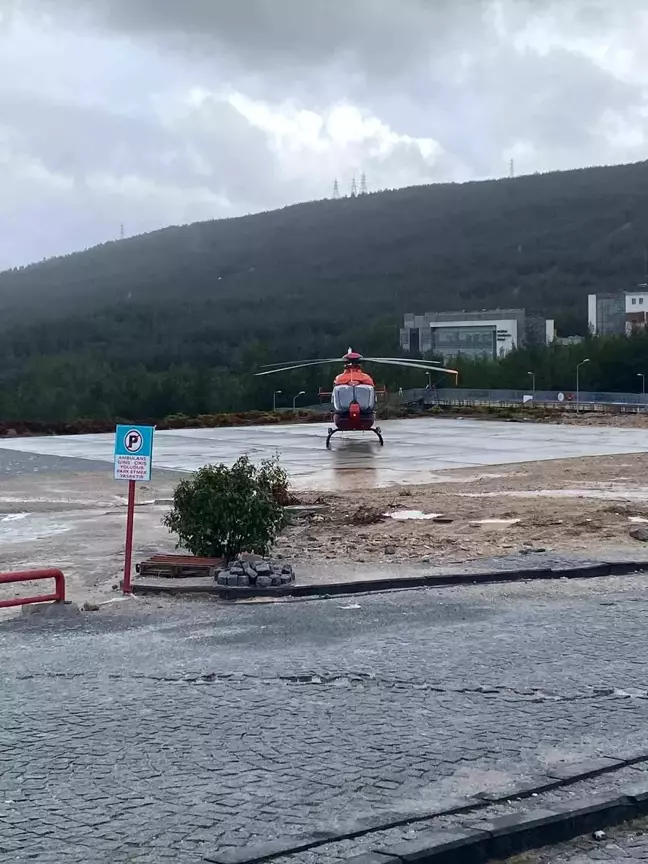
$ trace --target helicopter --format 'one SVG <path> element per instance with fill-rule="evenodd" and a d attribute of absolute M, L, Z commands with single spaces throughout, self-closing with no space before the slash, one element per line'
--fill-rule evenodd
<path fill-rule="evenodd" d="M 458 371 L 446 368 L 438 361 L 426 361 L 384 357 L 365 357 L 349 348 L 348 352 L 341 358 L 320 359 L 271 364 L 262 367 L 265 371 L 256 373 L 257 377 L 313 366 L 343 362 L 344 371 L 335 377 L 332 393 L 319 395 L 330 395 L 333 406 L 333 419 L 335 426 L 328 429 L 326 447 L 330 448 L 331 439 L 336 432 L 349 431 L 374 432 L 383 447 L 384 441 L 381 428 L 375 425 L 376 417 L 376 394 L 386 390 L 377 391 L 373 378 L 362 367 L 364 363 L 372 363 L 442 372 L 458 376 Z"/>

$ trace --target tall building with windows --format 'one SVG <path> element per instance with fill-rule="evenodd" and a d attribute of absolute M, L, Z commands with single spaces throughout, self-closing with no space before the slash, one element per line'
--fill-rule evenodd
<path fill-rule="evenodd" d="M 631 333 L 633 329 L 648 327 L 648 283 L 641 283 L 632 291 L 619 292 L 612 294 L 592 294 L 588 296 L 588 325 L 590 333 L 594 335 L 621 335 Z"/>
<path fill-rule="evenodd" d="M 496 359 L 506 355 L 519 346 L 534 343 L 549 344 L 555 337 L 554 321 L 527 315 L 523 309 L 503 310 L 498 309 L 475 312 L 429 312 L 422 315 L 406 314 L 400 333 L 401 349 L 413 353 L 426 353 L 431 352 L 448 359 L 459 356 Z"/>
<path fill-rule="evenodd" d="M 588 295 L 588 327 L 591 335 L 622 335 L 625 331 L 625 296 L 623 292 L 596 294 Z"/>

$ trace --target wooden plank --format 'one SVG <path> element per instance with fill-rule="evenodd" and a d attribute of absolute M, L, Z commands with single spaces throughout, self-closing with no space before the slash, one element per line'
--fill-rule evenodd
<path fill-rule="evenodd" d="M 160 563 L 178 564 L 187 563 L 216 566 L 223 563 L 223 558 L 212 558 L 187 555 L 153 555 L 143 563 L 151 562 Z"/>
<path fill-rule="evenodd" d="M 207 576 L 224 564 L 223 558 L 211 558 L 177 555 L 155 555 L 136 566 L 136 572 L 143 576 L 153 576 L 165 578 L 186 578 L 196 576 Z"/>

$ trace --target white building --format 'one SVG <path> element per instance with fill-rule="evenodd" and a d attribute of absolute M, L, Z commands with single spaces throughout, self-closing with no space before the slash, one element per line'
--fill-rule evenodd
<path fill-rule="evenodd" d="M 621 335 L 630 333 L 635 327 L 648 327 L 648 284 L 639 284 L 635 290 L 610 294 L 597 295 L 593 294 L 588 296 L 588 326 L 591 333 L 595 335 Z"/>
<path fill-rule="evenodd" d="M 641 326 L 645 327 L 648 323 L 646 314 L 648 311 L 648 284 L 643 284 L 638 286 L 634 291 L 625 292 L 625 310 L 626 326 L 625 328 L 627 333 L 637 326 Z"/>
<path fill-rule="evenodd" d="M 401 346 L 405 351 L 426 353 L 431 352 L 448 359 L 459 355 L 467 357 L 496 359 L 505 356 L 518 346 L 529 343 L 551 343 L 555 337 L 554 321 L 526 315 L 524 310 L 483 310 L 479 312 L 429 313 L 422 315 L 406 315 L 401 333 Z"/>

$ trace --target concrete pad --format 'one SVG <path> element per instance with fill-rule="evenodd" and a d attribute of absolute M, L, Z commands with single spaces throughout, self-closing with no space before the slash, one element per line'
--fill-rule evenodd
<path fill-rule="evenodd" d="M 414 484 L 442 481 L 435 473 L 445 470 L 555 459 L 648 452 L 648 430 L 606 427 L 585 427 L 462 420 L 417 419 L 386 421 L 382 425 L 386 445 L 380 448 L 375 437 L 356 433 L 335 436 L 330 452 L 324 448 L 327 424 L 267 426 L 213 429 L 190 429 L 157 432 L 155 441 L 154 468 L 191 473 L 207 463 L 231 462 L 246 452 L 255 462 L 278 454 L 296 489 L 346 490 L 385 486 L 396 482 Z M 95 464 L 113 462 L 114 434 L 14 439 L 3 441 L 0 449 L 20 453 L 74 459 L 76 469 L 84 459 Z"/>

